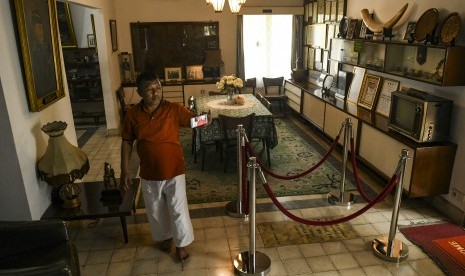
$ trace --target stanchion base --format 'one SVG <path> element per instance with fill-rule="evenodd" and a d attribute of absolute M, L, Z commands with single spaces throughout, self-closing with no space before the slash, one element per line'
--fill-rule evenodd
<path fill-rule="evenodd" d="M 337 189 L 333 189 L 335 190 L 330 191 L 328 195 L 328 202 L 331 204 L 341 206 L 350 206 L 354 204 L 355 202 L 355 196 L 353 193 L 345 191 L 341 199 L 341 194 L 339 190 Z"/>
<path fill-rule="evenodd" d="M 384 236 L 373 240 L 372 245 L 372 252 L 378 257 L 384 260 L 391 262 L 400 262 L 406 260 L 408 256 L 409 251 L 407 245 L 399 240 L 395 239 L 392 242 L 393 246 L 391 252 L 388 252 L 388 248 L 389 244 L 388 237 Z"/>
<path fill-rule="evenodd" d="M 228 203 L 227 203 L 225 207 L 226 211 L 226 214 L 230 216 L 230 217 L 239 218 L 243 218 L 247 217 L 247 214 L 246 214 L 239 212 L 238 204 L 237 201 L 232 201 Z"/>
<path fill-rule="evenodd" d="M 271 261 L 269 257 L 265 254 L 255 250 L 255 269 L 253 272 L 249 267 L 249 250 L 244 252 L 240 253 L 235 257 L 233 262 L 236 272 L 240 275 L 266 275 L 270 271 L 271 265 Z"/>

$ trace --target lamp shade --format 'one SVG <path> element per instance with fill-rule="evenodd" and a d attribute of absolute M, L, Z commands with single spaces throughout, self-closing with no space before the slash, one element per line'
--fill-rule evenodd
<path fill-rule="evenodd" d="M 204 67 L 217 67 L 224 66 L 224 62 L 222 61 L 221 54 L 221 50 L 207 50 L 203 53 L 205 53 L 205 56 Z"/>
<path fill-rule="evenodd" d="M 211 0 L 211 3 L 215 12 L 222 12 L 224 5 L 225 0 Z"/>
<path fill-rule="evenodd" d="M 87 155 L 80 149 L 70 144 L 63 134 L 67 127 L 67 123 L 60 121 L 55 121 L 45 125 L 41 128 L 49 137 L 48 146 L 45 153 L 39 161 L 37 165 L 40 177 L 49 184 L 57 188 L 64 184 L 73 183 L 75 179 L 81 179 L 89 170 L 89 163 Z"/>
<path fill-rule="evenodd" d="M 231 13 L 235 14 L 239 13 L 241 6 L 240 1 L 238 0 L 228 0 L 230 9 L 231 11 Z"/>

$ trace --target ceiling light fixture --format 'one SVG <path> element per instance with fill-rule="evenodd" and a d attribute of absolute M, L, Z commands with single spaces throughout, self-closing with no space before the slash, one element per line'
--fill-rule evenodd
<path fill-rule="evenodd" d="M 228 0 L 230 9 L 232 14 L 238 14 L 240 10 L 241 6 L 239 2 L 239 0 Z"/>
<path fill-rule="evenodd" d="M 211 0 L 211 3 L 215 12 L 220 13 L 218 12 L 222 12 L 224 5 L 225 0 Z"/>
<path fill-rule="evenodd" d="M 239 5 L 241 5 L 241 6 L 245 4 L 246 2 L 246 0 L 238 0 Z"/>
<path fill-rule="evenodd" d="M 206 4 L 209 5 L 211 4 L 212 0 L 206 0 Z"/>

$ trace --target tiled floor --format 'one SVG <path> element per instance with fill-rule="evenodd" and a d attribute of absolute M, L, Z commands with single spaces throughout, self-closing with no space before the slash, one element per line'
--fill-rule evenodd
<path fill-rule="evenodd" d="M 129 243 L 124 243 L 119 218 L 114 218 L 97 221 L 79 221 L 70 223 L 70 231 L 78 249 L 82 275 L 90 275 L 234 275 L 233 259 L 240 252 L 247 251 L 249 243 L 249 225 L 247 220 L 231 218 L 213 210 L 221 210 L 226 203 L 215 203 L 191 205 L 192 221 L 195 231 L 195 240 L 188 248 L 192 258 L 184 267 L 175 261 L 173 253 L 167 254 L 157 249 L 151 238 L 143 210 L 138 209 L 135 215 L 128 219 Z M 387 235 L 389 231 L 393 201 L 391 197 L 350 222 L 358 234 L 358 238 L 330 242 L 294 245 L 271 248 L 265 248 L 258 232 L 256 238 L 257 250 L 266 254 L 271 260 L 271 269 L 268 275 L 341 275 L 345 276 L 374 275 L 445 275 L 435 263 L 417 247 L 413 245 L 398 232 L 395 236 L 407 244 L 410 252 L 407 260 L 399 264 L 383 261 L 371 252 L 371 241 L 381 235 Z M 106 131 L 100 128 L 83 147 L 89 156 L 91 168 L 84 180 L 90 181 L 103 179 L 103 164 L 106 160 L 112 165 L 118 177 L 120 172 L 120 137 L 106 137 Z M 400 211 L 398 225 L 405 225 L 438 221 L 446 219 L 431 209 L 421 200 L 403 200 Z M 351 209 L 335 206 L 316 207 L 311 204 L 294 204 L 293 214 L 306 218 L 330 217 L 351 214 L 365 205 L 356 203 Z M 257 208 L 256 223 L 289 220 L 280 211 L 266 211 L 270 208 Z M 291 201 L 303 203 L 313 201 L 327 202 L 321 195 L 280 198 L 281 201 Z M 362 172 L 360 176 L 380 190 L 379 183 Z M 271 205 L 269 199 L 258 199 L 257 206 Z"/>

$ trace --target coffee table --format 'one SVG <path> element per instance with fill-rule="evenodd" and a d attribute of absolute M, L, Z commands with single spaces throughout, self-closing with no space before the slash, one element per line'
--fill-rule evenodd
<path fill-rule="evenodd" d="M 104 188 L 104 182 L 87 182 L 77 183 L 81 190 L 79 197 L 81 201 L 81 206 L 70 209 L 65 209 L 59 204 L 51 204 L 42 216 L 40 220 L 50 219 L 77 220 L 101 218 L 112 217 L 120 217 L 125 242 L 128 243 L 126 216 L 130 216 L 135 210 L 135 199 L 140 183 L 140 179 L 134 178 L 130 187 L 122 196 L 122 200 L 101 200 L 101 192 Z"/>

